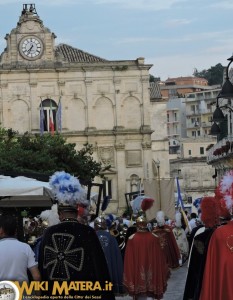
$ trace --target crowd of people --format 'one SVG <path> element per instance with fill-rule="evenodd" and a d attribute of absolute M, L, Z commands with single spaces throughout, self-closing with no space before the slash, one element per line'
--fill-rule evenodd
<path fill-rule="evenodd" d="M 24 219 L 24 234 L 26 242 L 18 241 L 17 236 L 17 219 L 13 214 L 3 213 L 0 217 L 0 257 L 4 257 L 0 262 L 0 281 L 9 280 L 21 282 L 40 281 L 49 282 L 46 291 L 41 291 L 41 295 L 52 296 L 54 282 L 89 282 L 88 287 L 80 290 L 71 289 L 68 295 L 93 296 L 111 300 L 120 295 L 131 295 L 135 300 L 162 299 L 167 288 L 168 279 L 171 275 L 171 270 L 187 266 L 187 272 L 183 300 L 222 300 L 228 300 L 233 299 L 233 289 L 230 280 L 232 274 L 233 236 L 233 223 L 231 219 L 231 215 L 233 192 L 233 171 L 226 174 L 220 182 L 214 196 L 206 196 L 201 199 L 197 212 L 189 214 L 181 209 L 177 210 L 174 220 L 168 220 L 163 211 L 158 211 L 154 219 L 149 222 L 146 218 L 146 211 L 152 204 L 154 199 L 144 196 L 137 214 L 131 216 L 124 214 L 120 217 L 110 214 L 102 214 L 92 219 L 87 218 L 88 208 L 87 194 L 78 179 L 62 171 L 54 174 L 50 179 L 50 184 L 56 204 L 49 210 L 44 211 L 37 217 L 30 216 Z M 60 296 L 66 296 L 64 291 Z"/>

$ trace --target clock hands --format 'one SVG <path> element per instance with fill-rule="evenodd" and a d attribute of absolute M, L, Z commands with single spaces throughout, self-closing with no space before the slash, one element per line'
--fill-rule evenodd
<path fill-rule="evenodd" d="M 30 47 L 27 51 L 29 54 L 33 48 L 34 45 L 32 43 Z"/>

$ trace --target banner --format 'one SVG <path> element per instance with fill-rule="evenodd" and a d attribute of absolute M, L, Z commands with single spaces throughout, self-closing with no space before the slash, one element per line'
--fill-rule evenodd
<path fill-rule="evenodd" d="M 178 177 L 176 177 L 177 191 L 177 207 L 180 207 L 181 205 L 182 210 L 184 210 L 184 206 L 182 197 L 180 189 L 179 181 Z"/>
<path fill-rule="evenodd" d="M 52 135 L 54 135 L 54 125 L 53 114 L 52 103 L 50 99 L 50 103 L 49 118 L 49 130 Z"/>
<path fill-rule="evenodd" d="M 57 132 L 62 132 L 62 110 L 61 97 L 60 97 L 57 110 L 56 113 L 56 118 Z"/>
<path fill-rule="evenodd" d="M 172 179 L 162 179 L 144 180 L 143 185 L 144 183 L 144 191 L 145 195 L 149 196 L 154 199 L 155 199 L 153 206 L 149 209 L 146 212 L 147 219 L 150 221 L 156 217 L 156 213 L 160 210 L 164 211 L 166 217 L 173 220 L 175 219 L 175 205 L 174 182 L 174 178 L 170 178 Z"/>

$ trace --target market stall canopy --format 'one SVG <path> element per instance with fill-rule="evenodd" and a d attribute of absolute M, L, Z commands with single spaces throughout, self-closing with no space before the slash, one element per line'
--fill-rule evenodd
<path fill-rule="evenodd" d="M 14 177 L 0 175 L 0 207 L 47 207 L 45 206 L 51 207 L 52 203 L 52 199 L 50 187 L 48 182 L 39 181 L 35 179 L 22 176 Z"/>

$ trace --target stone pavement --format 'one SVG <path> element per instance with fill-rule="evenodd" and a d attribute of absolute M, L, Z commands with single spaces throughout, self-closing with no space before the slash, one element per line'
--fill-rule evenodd
<path fill-rule="evenodd" d="M 185 284 L 187 272 L 188 270 L 186 264 L 181 267 L 177 269 L 171 271 L 171 275 L 168 281 L 168 285 L 167 290 L 162 300 L 181 300 L 183 299 L 183 295 Z M 132 300 L 133 298 L 129 296 L 126 296 L 122 297 L 116 297 L 116 300 Z"/>

